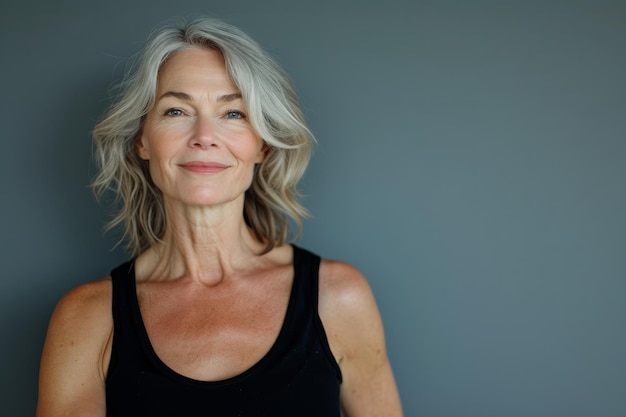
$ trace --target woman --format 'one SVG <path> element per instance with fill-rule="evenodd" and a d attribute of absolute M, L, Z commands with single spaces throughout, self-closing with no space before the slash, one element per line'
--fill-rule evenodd
<path fill-rule="evenodd" d="M 300 226 L 306 211 L 298 202 L 296 187 L 310 156 L 313 138 L 303 121 L 293 89 L 277 65 L 245 33 L 218 21 L 202 19 L 177 27 L 166 27 L 155 33 L 144 49 L 139 62 L 123 84 L 119 98 L 93 132 L 100 169 L 94 185 L 99 194 L 111 190 L 119 199 L 120 209 L 110 226 L 123 226 L 132 260 L 114 269 L 110 277 L 80 286 L 63 297 L 52 316 L 42 356 L 37 417 L 65 416 L 339 416 L 341 408 L 346 416 L 402 416 L 401 405 L 386 352 L 380 315 L 367 282 L 355 268 L 341 262 L 322 260 L 308 251 L 286 243 L 289 216 Z"/>

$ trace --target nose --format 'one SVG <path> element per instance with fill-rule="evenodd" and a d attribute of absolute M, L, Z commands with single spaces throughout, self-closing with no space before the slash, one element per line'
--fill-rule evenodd
<path fill-rule="evenodd" d="M 218 146 L 218 139 L 217 130 L 214 121 L 209 117 L 197 117 L 197 118 L 194 124 L 194 128 L 189 143 L 191 147 L 200 148 L 208 148 L 212 146 Z"/>

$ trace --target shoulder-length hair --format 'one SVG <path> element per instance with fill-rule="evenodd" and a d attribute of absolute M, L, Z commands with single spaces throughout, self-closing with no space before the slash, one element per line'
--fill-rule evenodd
<path fill-rule="evenodd" d="M 298 200 L 300 196 L 296 187 L 307 166 L 311 154 L 314 138 L 304 121 L 293 86 L 278 64 L 265 53 L 257 43 L 239 29 L 217 20 L 204 18 L 193 21 L 164 27 L 154 32 L 120 84 L 117 99 L 101 121 L 95 126 L 93 134 L 98 172 L 91 184 L 98 198 L 110 191 L 116 197 L 117 211 L 107 226 L 107 231 L 121 225 L 127 250 L 135 256 L 161 240 L 166 229 L 166 218 L 161 191 L 155 185 L 150 176 L 147 162 L 137 156 L 135 145 L 146 115 L 155 102 L 159 69 L 168 58 L 177 52 L 190 47 L 200 47 L 220 50 L 225 60 L 226 68 L 233 82 L 240 91 L 247 108 L 251 125 L 264 142 L 268 150 L 264 159 L 256 168 L 252 184 L 245 194 L 244 219 L 258 240 L 265 243 L 265 252 L 284 243 L 289 235 L 289 217 L 297 227 L 295 237 L 301 233 L 303 219 L 309 215 Z"/>

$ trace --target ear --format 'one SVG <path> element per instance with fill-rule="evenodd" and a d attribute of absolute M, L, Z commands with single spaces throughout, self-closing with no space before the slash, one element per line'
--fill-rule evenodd
<path fill-rule="evenodd" d="M 263 162 L 268 152 L 270 151 L 270 147 L 264 142 L 266 141 L 261 140 L 262 142 L 262 146 L 257 155 L 257 157 L 255 161 L 256 164 Z"/>
<path fill-rule="evenodd" d="M 139 157 L 144 160 L 149 160 L 150 158 L 149 147 L 145 138 L 142 131 L 140 131 L 134 141 L 134 144 L 136 152 Z"/>

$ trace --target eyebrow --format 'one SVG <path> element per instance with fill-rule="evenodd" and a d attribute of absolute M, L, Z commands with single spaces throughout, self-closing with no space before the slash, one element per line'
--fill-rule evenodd
<path fill-rule="evenodd" d="M 158 100 L 168 97 L 174 97 L 184 101 L 193 101 L 192 97 L 188 93 L 174 91 L 170 91 L 161 95 Z M 239 93 L 231 93 L 229 94 L 225 94 L 217 97 L 217 102 L 226 103 L 234 101 L 242 98 L 242 95 Z"/>
<path fill-rule="evenodd" d="M 217 101 L 220 102 L 231 102 L 242 98 L 242 95 L 239 93 L 232 93 L 230 94 L 226 94 L 218 97 Z"/>

